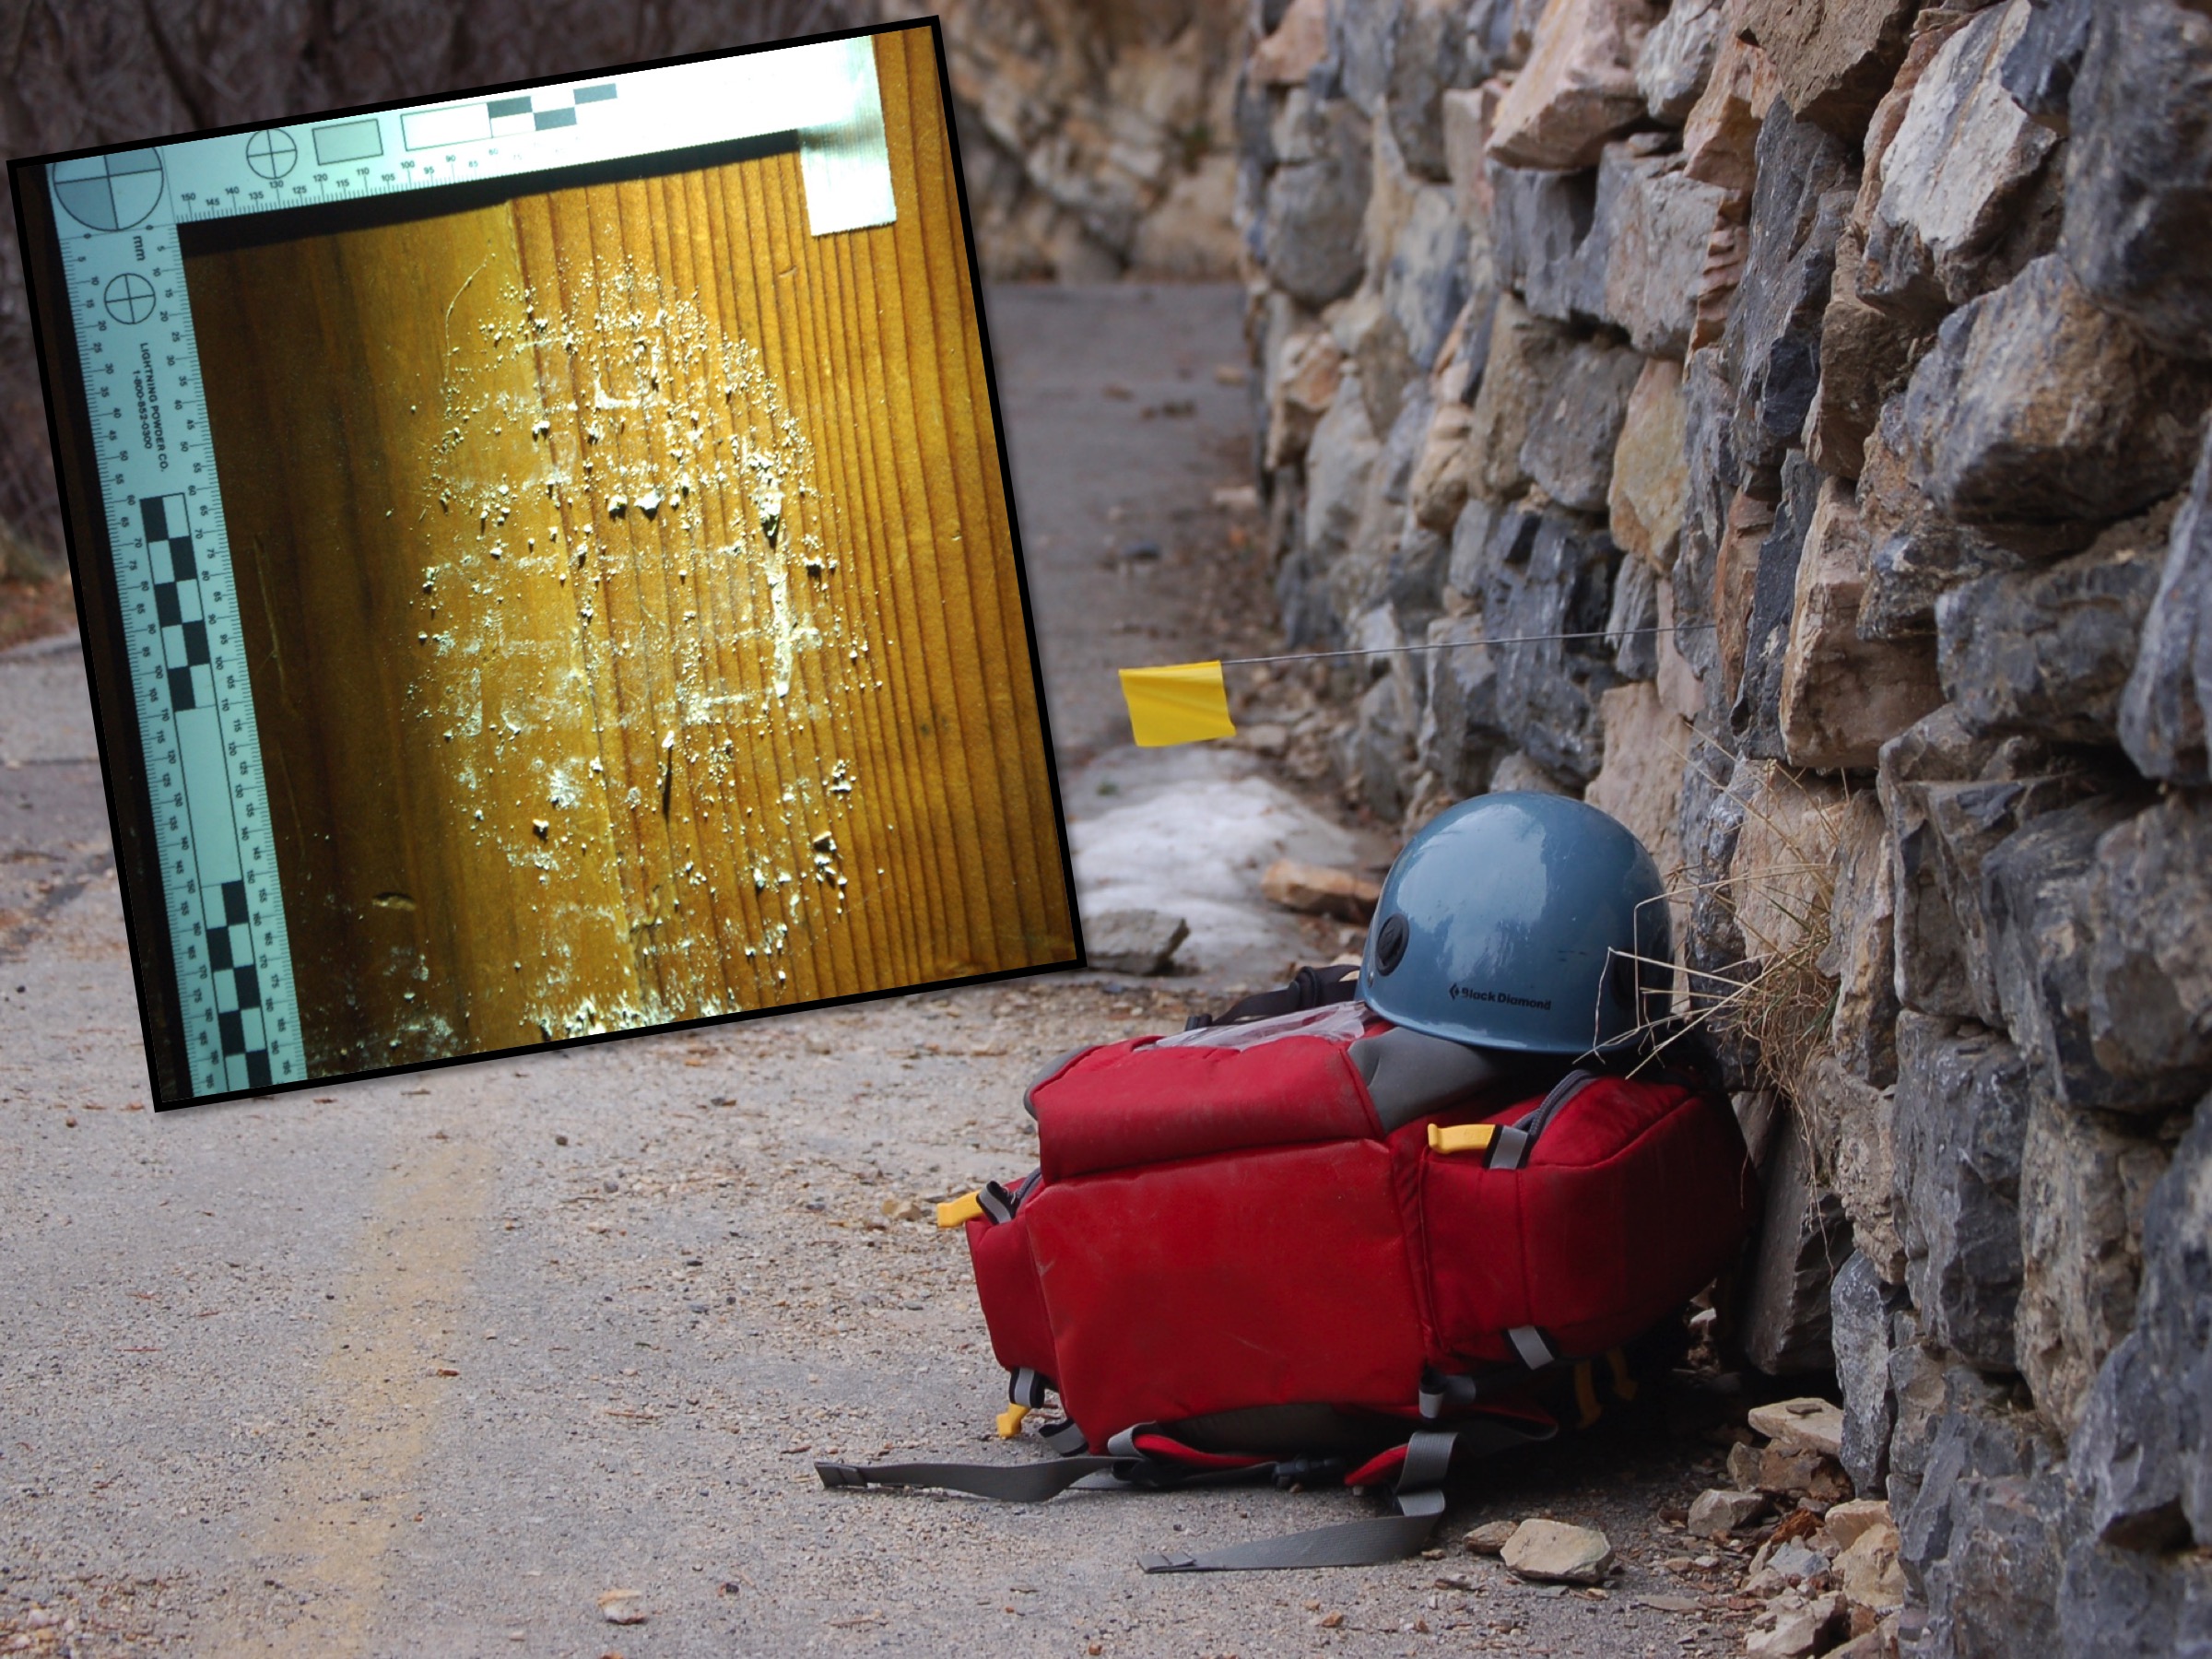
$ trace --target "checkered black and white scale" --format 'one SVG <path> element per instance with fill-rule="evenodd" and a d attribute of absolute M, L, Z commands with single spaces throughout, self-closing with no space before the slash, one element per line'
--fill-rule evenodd
<path fill-rule="evenodd" d="M 303 1078 L 288 950 L 234 605 L 227 589 L 227 562 L 195 533 L 192 503 L 182 492 L 140 498 L 136 504 L 138 549 L 124 554 L 125 582 L 137 592 L 126 607 L 135 625 L 133 661 L 170 930 L 194 1092 L 207 1096 Z"/>

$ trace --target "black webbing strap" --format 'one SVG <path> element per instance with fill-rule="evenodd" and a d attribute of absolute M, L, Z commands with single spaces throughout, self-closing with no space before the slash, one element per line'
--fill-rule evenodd
<path fill-rule="evenodd" d="M 1407 1513 L 1347 1522 L 1275 1538 L 1263 1539 L 1195 1557 L 1183 1554 L 1157 1554 L 1139 1558 L 1140 1568 L 1148 1573 L 1252 1571 L 1370 1565 L 1402 1559 L 1427 1547 L 1441 1512 L 1441 1493 L 1435 1513 Z"/>
<path fill-rule="evenodd" d="M 1403 1559 L 1425 1547 L 1447 1507 L 1443 1486 L 1455 1450 L 1480 1457 L 1550 1437 L 1551 1430 L 1496 1418 L 1476 1418 L 1452 1430 L 1421 1430 L 1410 1438 L 1394 1492 L 1399 1514 L 1347 1522 L 1202 1555 L 1155 1555 L 1140 1558 L 1139 1565 L 1147 1573 L 1261 1570 L 1375 1564 Z M 1056 1461 L 1014 1465 L 926 1463 L 864 1466 L 819 1461 L 814 1465 L 825 1488 L 914 1487 L 947 1489 L 1009 1502 L 1041 1502 L 1094 1476 L 1110 1475 L 1122 1481 L 1160 1485 L 1163 1466 L 1140 1455 L 1065 1456 Z M 1282 1465 L 1263 1465 L 1189 1475 L 1175 1473 L 1167 1483 L 1178 1486 L 1220 1485 L 1267 1477 Z"/>
<path fill-rule="evenodd" d="M 1277 989 L 1246 996 L 1216 1015 L 1194 1015 L 1186 1019 L 1185 1030 L 1254 1021 L 1354 999 L 1359 968 L 1352 963 L 1316 968 L 1300 967 L 1290 982 Z"/>
<path fill-rule="evenodd" d="M 1448 1374 L 1430 1369 L 1424 1371 L 1417 1398 L 1421 1418 L 1431 1421 L 1449 1412 L 1465 1411 L 1495 1399 L 1499 1394 L 1514 1393 L 1528 1386 L 1528 1371 L 1523 1365 L 1500 1365 L 1472 1373 Z M 1467 1425 L 1462 1433 L 1479 1438 L 1488 1428 L 1488 1418 Z M 1494 1449 L 1477 1439 L 1473 1454 L 1482 1455 Z M 1523 1441 L 1529 1437 L 1524 1432 L 1517 1437 Z"/>
<path fill-rule="evenodd" d="M 1159 1554 L 1140 1558 L 1139 1566 L 1148 1573 L 1270 1570 L 1375 1564 L 1402 1559 L 1425 1547 L 1446 1507 L 1442 1486 L 1458 1436 L 1454 1431 L 1423 1431 L 1411 1436 L 1394 1492 L 1399 1514 L 1344 1523 L 1275 1538 L 1258 1540 L 1200 1556 Z"/>
<path fill-rule="evenodd" d="M 1042 1502 L 1091 1476 L 1128 1467 L 1128 1459 L 1107 1456 L 1070 1456 L 1048 1462 L 1006 1465 L 929 1462 L 864 1466 L 819 1461 L 814 1465 L 825 1488 L 835 1489 L 873 1486 L 937 1488 L 1009 1502 Z"/>

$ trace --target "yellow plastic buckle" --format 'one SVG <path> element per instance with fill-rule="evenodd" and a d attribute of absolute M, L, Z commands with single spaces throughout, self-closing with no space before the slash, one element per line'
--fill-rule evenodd
<path fill-rule="evenodd" d="M 978 1192 L 972 1192 L 957 1199 L 935 1205 L 935 1224 L 940 1229 L 949 1229 L 960 1226 L 971 1219 L 982 1218 L 984 1214 Z"/>
<path fill-rule="evenodd" d="M 1612 1390 L 1617 1399 L 1624 1403 L 1633 1401 L 1637 1396 L 1638 1385 L 1630 1371 L 1625 1351 L 1618 1347 L 1607 1351 L 1606 1357 L 1611 1371 Z"/>
<path fill-rule="evenodd" d="M 1488 1151 L 1495 1136 L 1496 1125 L 1488 1123 L 1451 1125 L 1431 1124 L 1428 1130 L 1428 1145 L 1432 1151 L 1443 1154 Z"/>
<path fill-rule="evenodd" d="M 1018 1437 L 1030 1407 L 1018 1404 L 1010 1404 L 1006 1409 L 997 1415 L 995 1421 L 997 1434 L 1003 1440 L 1010 1440 Z"/>
<path fill-rule="evenodd" d="M 1596 1422 L 1602 1415 L 1602 1409 L 1595 1394 L 1592 1364 L 1583 1360 L 1573 1367 L 1573 1383 L 1579 1413 L 1578 1428 L 1587 1429 Z"/>

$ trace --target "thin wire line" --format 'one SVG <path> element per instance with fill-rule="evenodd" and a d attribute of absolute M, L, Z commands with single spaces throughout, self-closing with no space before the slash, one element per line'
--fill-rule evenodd
<path fill-rule="evenodd" d="M 1434 642 L 1417 644 L 1290 653 L 1220 660 L 1221 667 L 1321 660 L 1342 657 L 1443 651 L 1468 647 L 1619 638 L 1646 633 L 1676 633 L 1713 629 L 1715 622 L 1644 628 L 1641 627 L 1576 632 Z"/>

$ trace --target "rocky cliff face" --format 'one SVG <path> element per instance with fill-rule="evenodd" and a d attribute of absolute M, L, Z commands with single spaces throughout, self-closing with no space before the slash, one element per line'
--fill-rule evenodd
<path fill-rule="evenodd" d="M 940 7 L 979 255 L 991 278 L 1111 279 L 1128 272 L 1153 276 L 1226 278 L 1236 272 L 1239 248 L 1230 218 L 1237 166 L 1231 139 L 1235 72 L 1245 23 L 1241 0 L 948 0 Z M 916 7 L 886 4 L 885 16 L 911 14 Z"/>
<path fill-rule="evenodd" d="M 1450 799 L 1505 785 L 1579 793 L 1624 818 L 1676 872 L 1688 1001 L 1712 1013 L 1747 1115 L 1783 1102 L 1793 1155 L 1768 1159 L 1769 1218 L 1740 1337 L 1769 1370 L 1835 1366 L 1849 1405 L 1844 1459 L 1865 1492 L 1894 1502 L 1912 1599 L 1897 1635 L 1915 1653 L 2173 1653 L 2212 1637 L 2212 1111 L 2195 1108 L 2212 1079 L 2212 9 L 2182 0 L 1265 0 L 1238 90 L 1239 199 L 1284 624 L 1300 642 L 1379 644 L 1575 633 L 1579 639 L 1376 660 L 1345 695 L 1338 766 L 1348 790 L 1409 830 Z"/>

